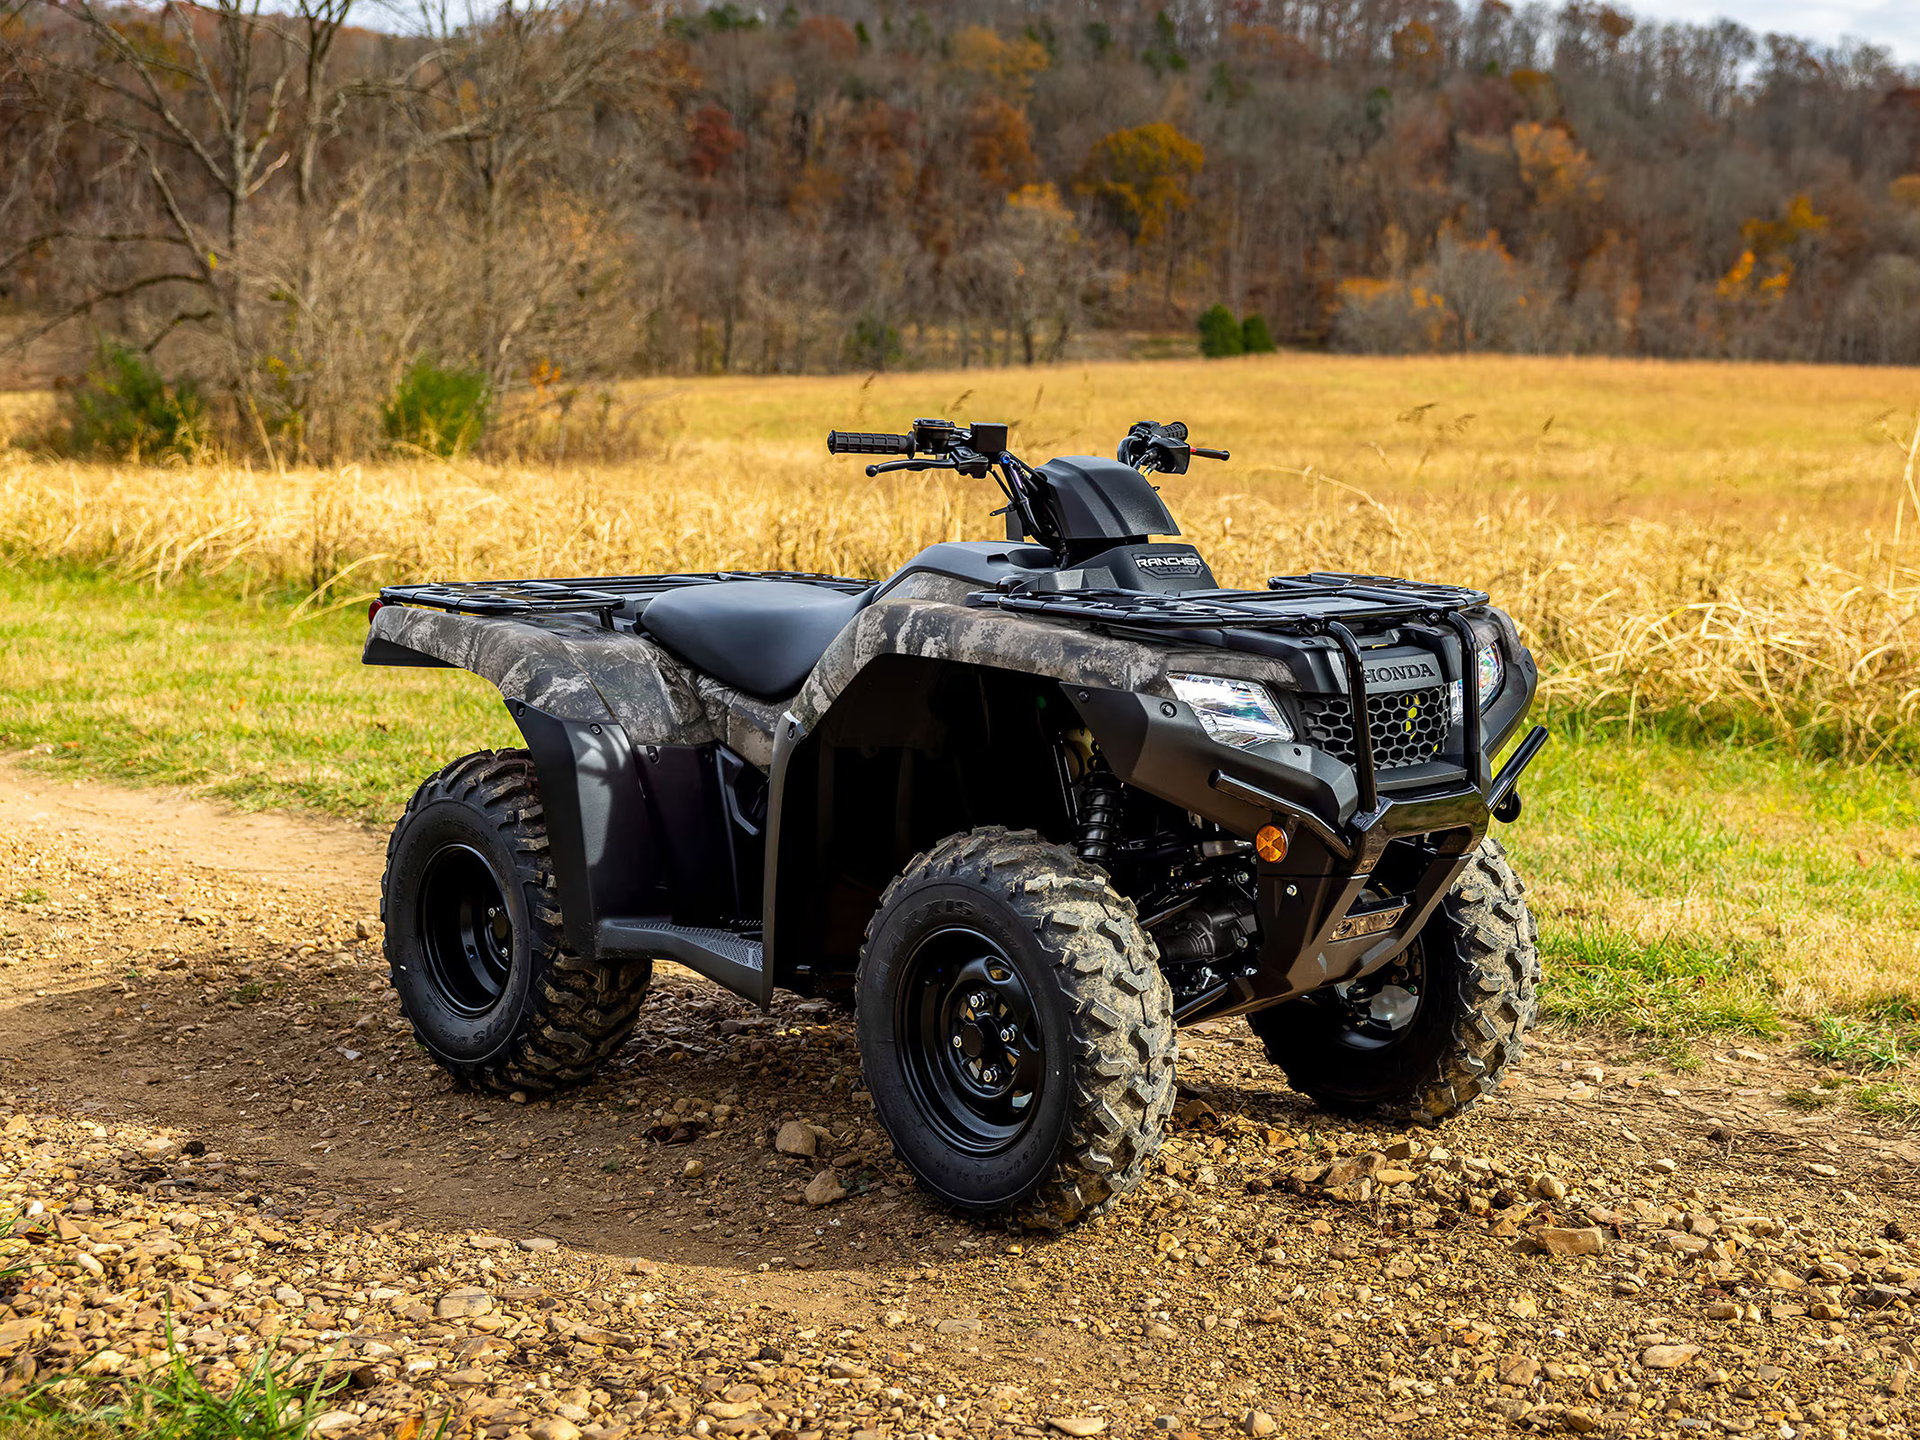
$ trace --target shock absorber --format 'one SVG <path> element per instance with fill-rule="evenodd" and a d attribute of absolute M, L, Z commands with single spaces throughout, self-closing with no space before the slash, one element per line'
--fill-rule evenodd
<path fill-rule="evenodd" d="M 1083 781 L 1080 809 L 1080 825 L 1077 847 L 1080 858 L 1094 864 L 1107 865 L 1120 832 L 1123 787 L 1110 770 L 1101 764 L 1090 770 Z"/>

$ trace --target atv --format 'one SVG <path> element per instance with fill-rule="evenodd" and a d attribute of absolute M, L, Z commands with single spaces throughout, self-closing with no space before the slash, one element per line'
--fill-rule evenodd
<path fill-rule="evenodd" d="M 454 1076 L 478 1088 L 535 1092 L 586 1080 L 631 1033 L 655 960 L 672 959 L 764 1008 L 778 987 L 852 1008 L 867 1092 L 898 1155 L 931 1193 L 960 1210 L 1055 1229 L 1107 1209 L 1142 1179 L 1175 1101 L 1176 1027 L 1241 1014 L 1292 1087 L 1337 1112 L 1430 1125 L 1457 1114 L 1496 1085 L 1536 1015 L 1537 937 L 1517 876 L 1489 830 L 1521 813 L 1517 781 L 1547 737 L 1537 726 L 1493 769 L 1536 695 L 1537 671 L 1512 622 L 1478 590 L 1343 573 L 1274 576 L 1263 591 L 1225 590 L 1179 530 L 1151 479 L 1227 453 L 1193 446 L 1183 424 L 1135 424 L 1112 459 L 1076 455 L 1032 468 L 1009 452 L 1007 425 L 921 419 L 906 434 L 830 433 L 830 453 L 896 457 L 866 472 L 945 470 L 999 481 L 1007 539 L 933 544 L 880 582 L 808 573 L 718 573 L 389 586 L 372 606 L 366 663 L 470 669 L 499 687 L 526 748 L 466 755 L 423 783 L 392 833 L 381 899 L 391 977 L 419 1043 Z"/>

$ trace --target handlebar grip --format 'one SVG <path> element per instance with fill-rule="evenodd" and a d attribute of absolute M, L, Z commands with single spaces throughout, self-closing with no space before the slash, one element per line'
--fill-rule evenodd
<path fill-rule="evenodd" d="M 887 433 L 845 432 L 835 430 L 828 433 L 828 449 L 831 454 L 896 454 L 913 455 L 915 450 L 913 436 Z"/>
<path fill-rule="evenodd" d="M 1230 452 L 1226 450 L 1193 446 L 1190 453 L 1197 457 L 1221 460 L 1225 461 L 1230 459 Z"/>

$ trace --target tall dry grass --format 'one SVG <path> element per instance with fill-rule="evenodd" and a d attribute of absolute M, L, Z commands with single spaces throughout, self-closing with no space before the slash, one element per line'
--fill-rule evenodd
<path fill-rule="evenodd" d="M 1102 403 L 1098 383 L 1162 385 L 1156 414 L 1228 409 L 1205 433 L 1235 442 L 1236 417 L 1252 435 L 1232 467 L 1166 482 L 1173 511 L 1227 584 L 1259 585 L 1268 574 L 1319 568 L 1405 574 L 1478 585 L 1514 614 L 1542 662 L 1546 695 L 1560 707 L 1621 725 L 1677 721 L 1850 758 L 1920 759 L 1920 499 L 1910 421 L 1898 450 L 1870 436 L 1828 461 L 1803 444 L 1790 477 L 1746 482 L 1753 503 L 1700 508 L 1699 454 L 1671 445 L 1679 478 L 1665 507 L 1643 479 L 1628 504 L 1601 505 L 1566 477 L 1656 464 L 1647 452 L 1673 437 L 1671 411 L 1737 369 L 1783 384 L 1763 367 L 1697 367 L 1665 374 L 1668 399 L 1621 390 L 1613 403 L 1630 424 L 1637 403 L 1653 437 L 1630 449 L 1611 431 L 1560 441 L 1532 484 L 1515 479 L 1513 437 L 1492 432 L 1477 450 L 1422 411 L 1383 418 L 1377 472 L 1354 471 L 1352 436 L 1321 435 L 1334 470 L 1274 438 L 1252 411 L 1260 384 L 1294 371 L 1135 365 L 1063 382 L 1068 398 L 1017 415 L 1035 453 L 1090 449 L 1138 397 Z M 652 456 L 622 465 L 551 470 L 418 462 L 277 474 L 239 468 L 111 468 L 0 459 L 0 553 L 16 560 L 71 562 L 157 586 L 196 576 L 301 592 L 300 614 L 360 601 L 383 582 L 422 578 L 782 568 L 878 576 L 936 540 L 994 534 L 992 487 L 923 476 L 866 481 L 853 463 L 826 460 L 817 434 L 831 422 L 876 428 L 940 408 L 924 401 L 971 379 L 1008 388 L 1033 377 L 919 377 L 880 382 L 722 382 L 681 387 L 677 437 Z M 1409 388 L 1476 384 L 1475 375 L 1374 364 L 1356 374 L 1370 395 L 1397 375 Z M 1564 362 L 1487 361 L 1479 385 L 1565 383 Z M 1806 496 L 1845 490 L 1846 502 L 1816 507 Z"/>

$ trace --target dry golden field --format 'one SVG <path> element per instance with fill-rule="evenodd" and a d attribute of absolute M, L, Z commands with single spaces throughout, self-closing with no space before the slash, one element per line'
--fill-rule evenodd
<path fill-rule="evenodd" d="M 880 575 L 932 540 L 992 533 L 992 488 L 935 475 L 866 480 L 857 463 L 825 455 L 827 428 L 898 429 L 917 414 L 1012 420 L 1017 450 L 1027 456 L 1110 451 L 1131 420 L 1185 418 L 1202 441 L 1234 449 L 1234 462 L 1166 481 L 1171 508 L 1228 584 L 1259 584 L 1268 573 L 1322 568 L 1410 574 L 1479 584 L 1515 613 L 1545 664 L 1548 696 L 1565 710 L 1634 726 L 1659 716 L 1855 758 L 1920 755 L 1920 558 L 1913 445 L 1920 373 L 1898 370 L 1491 357 L 1392 360 L 1281 355 L 1261 358 L 830 378 L 689 380 L 628 385 L 620 399 L 639 410 L 645 452 L 625 463 L 572 465 L 410 461 L 279 472 L 222 465 L 128 468 L 41 462 L 14 451 L 0 465 L 0 548 L 13 557 L 74 561 L 158 584 L 189 573 L 311 592 L 311 607 L 356 602 L 382 582 L 416 577 L 782 568 Z"/>

